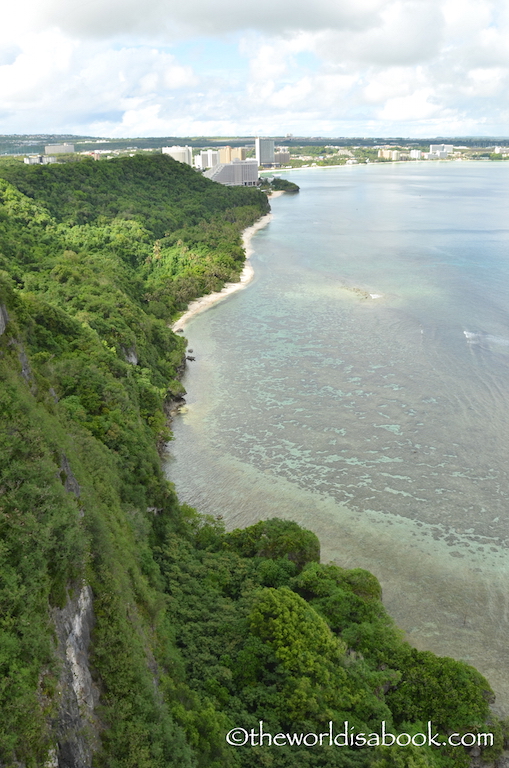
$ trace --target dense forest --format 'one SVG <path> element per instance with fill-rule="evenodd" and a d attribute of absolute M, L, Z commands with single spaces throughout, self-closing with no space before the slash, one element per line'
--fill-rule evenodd
<path fill-rule="evenodd" d="M 429 719 L 438 734 L 493 732 L 494 746 L 483 751 L 483 758 L 494 760 L 502 751 L 506 727 L 489 714 L 493 695 L 486 680 L 469 665 L 410 648 L 383 607 L 379 583 L 369 572 L 321 563 L 316 535 L 278 517 L 235 532 L 179 503 L 161 468 L 161 454 L 169 438 L 167 404 L 182 393 L 180 378 L 186 342 L 168 327 L 191 298 L 216 289 L 239 274 L 243 260 L 240 232 L 269 210 L 266 196 L 261 190 L 221 187 L 165 155 L 43 166 L 0 163 L 0 766 L 87 768 L 307 768 L 451 768 L 469 765 L 471 748 L 424 746 L 231 746 L 225 737 L 233 728 L 262 728 L 271 733 L 323 733 L 331 722 L 338 733 L 347 721 L 356 732 L 379 733 L 382 721 L 390 732 L 425 733 Z"/>

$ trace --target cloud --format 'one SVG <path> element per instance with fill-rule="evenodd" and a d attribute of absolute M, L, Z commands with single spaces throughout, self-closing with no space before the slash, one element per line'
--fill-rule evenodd
<path fill-rule="evenodd" d="M 432 89 L 428 88 L 422 88 L 406 96 L 400 96 L 386 100 L 382 110 L 377 114 L 380 120 L 392 122 L 409 121 L 417 121 L 436 117 L 439 113 L 440 107 L 437 103 L 432 103 L 433 95 Z"/>
<path fill-rule="evenodd" d="M 150 36 L 175 38 L 184 35 L 201 35 L 222 34 L 241 30 L 252 29 L 271 34 L 299 30 L 313 30 L 331 28 L 343 28 L 354 29 L 369 27 L 376 22 L 377 13 L 389 4 L 390 0 L 317 0 L 312 3 L 307 0 L 259 0 L 255 3 L 240 3 L 236 0 L 216 0 L 215 4 L 207 0 L 188 0 L 184 3 L 173 2 L 169 3 L 165 0 L 145 0 L 144 4 L 136 0 L 90 0 L 86 3 L 70 3 L 66 0 L 23 0 L 31 8 L 32 16 L 38 25 L 51 24 L 74 36 L 85 36 L 96 38 L 123 35 Z"/>
<path fill-rule="evenodd" d="M 40 129 L 51 131 L 51 123 L 59 122 L 63 130 L 88 130 L 104 115 L 121 115 L 121 124 L 126 126 L 143 125 L 146 130 L 150 124 L 148 117 L 136 121 L 132 119 L 133 110 L 140 110 L 140 114 L 156 116 L 166 101 L 171 100 L 175 92 L 196 87 L 198 80 L 191 67 L 180 65 L 172 54 L 147 47 L 112 49 L 103 45 L 80 43 L 71 40 L 59 32 L 52 31 L 37 35 L 29 34 L 22 40 L 23 50 L 10 65 L 0 66 L 0 98 L 7 111 L 22 123 L 20 130 L 35 130 L 34 125 L 37 121 L 45 127 Z"/>
<path fill-rule="evenodd" d="M 123 136 L 147 135 L 287 133 L 381 135 L 396 133 L 505 132 L 509 103 L 509 6 L 505 0 L 314 0 L 283 0 L 241 4 L 234 0 L 171 2 L 160 0 L 90 0 L 86 3 L 71 3 L 67 0 L 18 0 L 0 29 L 0 132 L 70 132 Z"/>

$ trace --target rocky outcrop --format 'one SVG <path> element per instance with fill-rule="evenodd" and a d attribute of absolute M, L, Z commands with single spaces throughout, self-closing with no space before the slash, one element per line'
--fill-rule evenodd
<path fill-rule="evenodd" d="M 9 317 L 6 306 L 0 303 L 0 335 L 3 334 L 9 321 Z"/>
<path fill-rule="evenodd" d="M 58 716 L 53 725 L 57 743 L 52 756 L 53 764 L 61 768 L 91 768 L 93 752 L 97 749 L 100 727 L 95 711 L 99 698 L 99 692 L 92 679 L 89 666 L 89 654 L 90 636 L 94 621 L 93 611 L 92 590 L 84 583 L 62 609 L 53 609 L 53 616 L 57 637 L 57 654 L 61 663 L 61 674 L 59 684 L 60 703 Z"/>
<path fill-rule="evenodd" d="M 126 361 L 134 365 L 138 365 L 139 360 L 134 345 L 128 349 L 122 348 L 123 353 Z"/>
<path fill-rule="evenodd" d="M 56 652 L 61 664 L 61 673 L 59 683 L 60 702 L 58 715 L 53 725 L 53 731 L 58 742 L 48 757 L 47 768 L 52 765 L 56 768 L 91 768 L 93 752 L 99 747 L 100 724 L 95 712 L 99 697 L 99 692 L 92 679 L 89 664 L 89 650 L 91 634 L 94 622 L 92 589 L 86 584 L 82 583 L 74 586 L 74 594 L 68 598 L 66 605 L 62 609 L 54 608 L 52 617 L 55 625 L 57 640 Z M 59 469 L 59 476 L 67 492 L 80 499 L 81 489 L 66 455 L 62 452 Z"/>
<path fill-rule="evenodd" d="M 73 473 L 68 460 L 65 454 L 61 454 L 60 475 L 66 491 L 74 494 L 75 498 L 79 498 L 81 493 L 79 484 Z"/>
<path fill-rule="evenodd" d="M 469 768 L 509 768 L 509 752 L 505 751 L 500 757 L 493 762 L 484 762 L 481 751 L 477 746 L 470 751 L 471 760 Z"/>
<path fill-rule="evenodd" d="M 34 384 L 34 380 L 28 357 L 22 344 L 14 338 L 11 338 L 8 344 L 16 349 L 18 354 L 18 358 L 21 366 L 21 374 L 26 383 L 30 385 L 31 391 L 35 394 Z"/>

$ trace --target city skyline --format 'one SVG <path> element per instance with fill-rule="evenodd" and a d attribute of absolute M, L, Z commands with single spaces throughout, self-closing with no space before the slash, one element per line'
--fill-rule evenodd
<path fill-rule="evenodd" d="M 160 0 L 148 0 L 142 5 L 132 0 L 105 0 L 70 7 L 62 0 L 21 0 L 10 11 L 0 30 L 0 133 L 54 133 L 118 137 L 155 136 L 279 136 L 291 133 L 301 136 L 503 136 L 509 134 L 509 8 L 505 0 L 354 0 L 270 4 L 265 0 L 255 6 L 238 7 L 229 0 L 220 0 L 212 6 L 199 0 L 169 6 Z"/>

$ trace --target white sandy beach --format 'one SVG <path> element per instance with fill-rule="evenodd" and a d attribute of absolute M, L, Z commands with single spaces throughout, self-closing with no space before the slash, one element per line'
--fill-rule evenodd
<path fill-rule="evenodd" d="M 270 213 L 262 217 L 254 224 L 243 231 L 242 238 L 242 242 L 246 255 L 246 260 L 238 282 L 234 282 L 226 283 L 223 289 L 220 291 L 205 295 L 191 302 L 185 312 L 172 326 L 172 331 L 178 331 L 184 328 L 188 321 L 196 315 L 204 311 L 213 304 L 223 299 L 232 293 L 242 289 L 251 281 L 254 275 L 254 271 L 248 257 L 254 252 L 250 244 L 254 234 L 269 223 L 274 216 Z M 269 199 L 278 196 L 284 192 L 275 191 Z"/>

